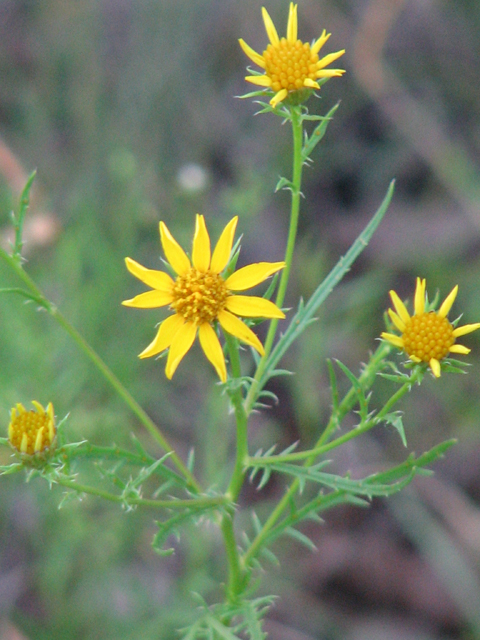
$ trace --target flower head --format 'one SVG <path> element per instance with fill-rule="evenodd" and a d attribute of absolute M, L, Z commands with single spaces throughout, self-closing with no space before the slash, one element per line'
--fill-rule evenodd
<path fill-rule="evenodd" d="M 431 370 L 435 377 L 439 377 L 441 373 L 440 361 L 450 353 L 463 354 L 468 354 L 471 349 L 456 343 L 456 338 L 474 331 L 480 328 L 480 323 L 469 324 L 458 327 L 454 327 L 446 317 L 451 309 L 458 292 L 458 285 L 453 288 L 440 307 L 438 311 L 426 310 L 426 280 L 417 278 L 414 300 L 414 315 L 410 316 L 404 304 L 394 290 L 389 292 L 395 311 L 388 308 L 388 313 L 395 327 L 401 332 L 401 336 L 385 332 L 381 333 L 381 337 L 400 349 L 404 350 L 412 361 L 417 363 L 424 362 L 429 364 Z"/>
<path fill-rule="evenodd" d="M 21 403 L 17 403 L 15 407 L 11 409 L 11 418 L 8 430 L 8 438 L 11 446 L 20 453 L 32 456 L 43 453 L 54 445 L 56 431 L 53 406 L 51 401 L 45 410 L 41 404 L 36 401 L 32 401 L 35 410 L 27 411 Z"/>
<path fill-rule="evenodd" d="M 341 76 L 345 71 L 341 69 L 326 69 L 326 67 L 344 54 L 344 50 L 329 54 L 320 59 L 318 53 L 330 36 L 324 29 L 321 35 L 312 45 L 303 42 L 297 38 L 297 5 L 291 2 L 287 27 L 287 37 L 279 38 L 275 27 L 266 9 L 262 6 L 262 13 L 266 31 L 270 42 L 261 55 L 254 51 L 243 39 L 238 39 L 241 47 L 247 56 L 257 65 L 265 70 L 265 74 L 248 76 L 244 79 L 254 84 L 272 89 L 275 93 L 269 103 L 274 107 L 285 99 L 290 94 L 305 89 L 320 89 L 317 79 Z"/>
<path fill-rule="evenodd" d="M 143 358 L 153 356 L 169 348 L 165 373 L 171 379 L 180 362 L 191 347 L 198 332 L 201 347 L 222 381 L 226 381 L 226 366 L 222 348 L 213 325 L 217 321 L 223 330 L 255 348 L 261 355 L 265 351 L 257 336 L 238 316 L 258 318 L 284 318 L 283 312 L 272 302 L 260 297 L 236 295 L 235 292 L 250 289 L 284 267 L 284 262 L 267 263 L 263 262 L 244 267 L 225 278 L 222 274 L 229 262 L 238 218 L 233 218 L 225 227 L 212 254 L 210 246 L 210 240 L 203 215 L 197 215 L 191 261 L 175 240 L 164 223 L 160 221 L 160 233 L 161 243 L 166 257 L 176 275 L 175 279 L 165 272 L 147 269 L 130 258 L 126 258 L 126 266 L 132 274 L 153 289 L 121 303 L 127 306 L 141 308 L 152 308 L 168 306 L 174 313 L 162 322 L 153 341 L 139 356 Z"/>

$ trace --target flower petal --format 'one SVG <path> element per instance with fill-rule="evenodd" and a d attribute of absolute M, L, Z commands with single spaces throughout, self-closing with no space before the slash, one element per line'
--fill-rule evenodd
<path fill-rule="evenodd" d="M 414 297 L 414 311 L 415 315 L 420 315 L 424 313 L 425 309 L 425 299 L 426 279 L 420 279 L 418 276 L 416 282 L 416 287 Z"/>
<path fill-rule="evenodd" d="M 209 269 L 211 257 L 210 240 L 207 229 L 206 228 L 204 216 L 197 214 L 196 219 L 196 225 L 193 243 L 192 254 L 192 261 L 193 265 L 199 272 L 204 273 Z"/>
<path fill-rule="evenodd" d="M 285 262 L 276 262 L 274 263 L 264 262 L 249 265 L 238 270 L 228 277 L 225 283 L 227 288 L 232 291 L 242 291 L 253 287 L 262 282 L 279 270 L 285 267 Z"/>
<path fill-rule="evenodd" d="M 287 26 L 287 40 L 292 43 L 295 43 L 297 39 L 298 29 L 297 9 L 297 5 L 292 3 L 291 1 L 289 9 L 289 14 Z"/>
<path fill-rule="evenodd" d="M 222 310 L 218 315 L 218 320 L 223 329 L 232 335 L 255 348 L 261 355 L 264 355 L 264 348 L 257 336 L 238 318 L 226 310 Z"/>
<path fill-rule="evenodd" d="M 152 290 L 147 292 L 140 294 L 129 300 L 122 301 L 122 305 L 130 307 L 141 308 L 155 308 L 165 306 L 173 302 L 173 294 L 157 290 Z"/>
<path fill-rule="evenodd" d="M 476 330 L 480 328 L 480 323 L 471 323 L 473 324 L 469 324 L 458 327 L 453 330 L 453 333 L 454 337 L 458 337 L 467 334 Z"/>
<path fill-rule="evenodd" d="M 288 95 L 288 93 L 287 89 L 282 89 L 276 93 L 274 97 L 270 100 L 270 105 L 274 108 L 276 107 L 278 103 L 282 102 Z"/>
<path fill-rule="evenodd" d="M 458 292 L 458 285 L 456 285 L 444 301 L 438 311 L 437 315 L 442 318 L 446 317 L 450 310 L 454 302 Z"/>
<path fill-rule="evenodd" d="M 346 71 L 342 69 L 322 69 L 317 71 L 315 75 L 317 79 L 326 78 L 341 77 Z"/>
<path fill-rule="evenodd" d="M 209 323 L 203 323 L 199 328 L 199 340 L 202 348 L 207 358 L 214 367 L 221 381 L 226 382 L 227 377 L 225 360 L 222 348 L 215 332 Z"/>
<path fill-rule="evenodd" d="M 321 35 L 311 47 L 311 52 L 314 54 L 318 54 L 318 53 L 323 46 L 330 37 L 332 35 L 329 33 L 327 34 L 325 29 L 324 29 Z"/>
<path fill-rule="evenodd" d="M 405 323 L 409 322 L 410 316 L 404 304 L 395 291 L 391 290 L 389 293 L 396 312 Z"/>
<path fill-rule="evenodd" d="M 185 322 L 175 334 L 171 343 L 167 360 L 165 372 L 168 379 L 172 378 L 178 366 L 185 355 L 191 347 L 195 339 L 197 331 L 197 325 L 192 322 Z"/>
<path fill-rule="evenodd" d="M 225 227 L 215 247 L 212 258 L 210 268 L 213 273 L 219 273 L 223 271 L 227 265 L 229 261 L 238 220 L 238 216 L 235 216 Z"/>
<path fill-rule="evenodd" d="M 285 318 L 285 314 L 271 301 L 260 297 L 237 295 L 227 297 L 225 308 L 229 311 L 243 317 L 266 318 Z"/>
<path fill-rule="evenodd" d="M 43 417 L 45 414 L 45 410 L 44 408 L 38 401 L 32 400 L 32 404 L 36 410 L 39 415 Z"/>
<path fill-rule="evenodd" d="M 429 361 L 429 365 L 432 372 L 435 377 L 438 378 L 441 376 L 441 366 L 439 360 L 433 358 Z"/>
<path fill-rule="evenodd" d="M 266 87 L 270 87 L 272 83 L 272 80 L 266 75 L 253 75 L 251 76 L 246 76 L 245 79 L 246 80 L 251 83 L 259 86 Z"/>
<path fill-rule="evenodd" d="M 263 56 L 254 51 L 243 39 L 239 39 L 239 43 L 242 49 L 247 56 L 256 64 L 262 68 L 265 68 L 265 64 Z"/>
<path fill-rule="evenodd" d="M 167 273 L 160 271 L 147 269 L 131 258 L 128 257 L 124 259 L 129 272 L 141 281 L 151 287 L 166 292 L 170 292 L 174 283 L 172 279 Z"/>
<path fill-rule="evenodd" d="M 394 310 L 388 309 L 388 314 L 390 318 L 398 330 L 402 332 L 402 334 L 405 329 L 405 324 L 398 314 L 393 311 Z"/>
<path fill-rule="evenodd" d="M 395 346 L 401 349 L 404 349 L 404 344 L 402 338 L 394 334 L 391 334 L 386 332 L 382 332 L 380 337 L 386 340 Z"/>
<path fill-rule="evenodd" d="M 330 64 L 336 60 L 340 57 L 345 53 L 345 50 L 339 50 L 341 51 L 334 52 L 327 55 L 320 59 L 316 64 L 316 65 L 318 69 L 322 69 Z"/>
<path fill-rule="evenodd" d="M 456 353 L 466 355 L 470 353 L 471 349 L 463 345 L 457 344 L 455 344 L 450 347 L 450 352 L 452 353 Z"/>
<path fill-rule="evenodd" d="M 185 252 L 175 240 L 166 226 L 163 222 L 160 222 L 160 231 L 161 241 L 166 258 L 175 272 L 179 275 L 185 275 L 191 267 L 190 261 Z"/>
<path fill-rule="evenodd" d="M 278 34 L 272 20 L 269 15 L 266 9 L 262 6 L 262 14 L 266 31 L 272 45 L 279 45 L 279 39 Z"/>
<path fill-rule="evenodd" d="M 147 358 L 158 354 L 168 348 L 171 344 L 175 335 L 185 322 L 182 316 L 175 314 L 165 319 L 161 324 L 153 341 L 148 345 L 144 351 L 139 354 L 139 358 Z"/>
<path fill-rule="evenodd" d="M 305 78 L 304 82 L 304 86 L 310 88 L 316 89 L 320 89 L 320 85 L 315 81 L 310 78 Z"/>

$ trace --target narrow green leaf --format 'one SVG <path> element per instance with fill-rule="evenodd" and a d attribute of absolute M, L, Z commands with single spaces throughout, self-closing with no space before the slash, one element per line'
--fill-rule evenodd
<path fill-rule="evenodd" d="M 292 527 L 286 528 L 284 533 L 298 541 L 301 544 L 311 551 L 317 551 L 317 547 L 307 536 L 296 529 Z"/>
<path fill-rule="evenodd" d="M 365 248 L 384 216 L 392 199 L 394 188 L 393 180 L 381 205 L 371 220 L 350 248 L 344 257 L 342 257 L 315 291 L 305 306 L 299 309 L 290 322 L 285 332 L 280 338 L 269 356 L 265 371 L 260 381 L 259 390 L 264 387 L 270 376 L 270 371 L 275 367 L 294 341 L 302 334 L 312 319 L 317 310 L 349 270 L 355 260 Z"/>
<path fill-rule="evenodd" d="M 341 103 L 337 103 L 334 107 L 331 108 L 327 115 L 322 117 L 320 124 L 316 127 L 310 136 L 305 141 L 304 145 L 302 149 L 302 157 L 303 161 L 307 160 L 317 144 L 321 141 L 325 134 L 329 123 L 333 117 L 340 104 Z"/>
<path fill-rule="evenodd" d="M 397 411 L 398 412 L 393 412 L 388 414 L 384 416 L 384 419 L 387 424 L 391 424 L 398 432 L 403 443 L 404 447 L 407 447 L 407 442 L 401 412 Z"/>

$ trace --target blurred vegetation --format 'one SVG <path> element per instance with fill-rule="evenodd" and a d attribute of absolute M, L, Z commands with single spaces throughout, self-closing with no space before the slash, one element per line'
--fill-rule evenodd
<path fill-rule="evenodd" d="M 0 16 L 0 242 L 9 242 L 9 214 L 30 170 L 39 168 L 26 234 L 27 269 L 166 433 L 184 459 L 199 442 L 223 447 L 225 404 L 208 363 L 190 353 L 172 382 L 165 380 L 162 363 L 135 357 L 153 337 L 157 311 L 138 313 L 119 304 L 140 291 L 122 263 L 127 255 L 154 269 L 159 265 L 158 221 L 163 218 L 181 243 L 191 242 L 194 212 L 204 213 L 214 238 L 233 215 L 241 214 L 242 261 L 277 260 L 282 257 L 287 221 L 287 196 L 272 193 L 279 175 L 289 174 L 290 140 L 275 118 L 254 115 L 254 104 L 234 98 L 248 90 L 243 79 L 247 60 L 236 42 L 241 36 L 259 51 L 266 43 L 259 2 L 224 0 L 99 0 L 60 1 L 2 0 Z M 463 312 L 465 323 L 480 319 L 479 83 L 478 79 L 480 5 L 472 0 L 442 1 L 392 0 L 302 0 L 299 7 L 300 37 L 311 40 L 325 28 L 332 33 L 329 51 L 345 47 L 346 76 L 324 86 L 316 108 L 322 114 L 340 99 L 340 108 L 305 177 L 305 197 L 290 305 L 309 293 L 351 243 L 381 200 L 392 177 L 398 178 L 394 203 L 370 247 L 324 306 L 319 318 L 284 364 L 297 374 L 274 388 L 281 404 L 255 417 L 251 448 L 273 441 L 311 443 L 329 407 L 325 357 L 337 357 L 357 371 L 381 331 L 390 288 L 411 299 L 417 274 L 444 297 L 457 282 L 461 288 L 453 312 Z M 313 555 L 285 542 L 279 554 L 284 561 L 265 588 L 283 596 L 267 624 L 273 639 L 480 639 L 480 521 L 479 336 L 469 336 L 471 375 L 433 378 L 404 402 L 409 447 L 420 452 L 452 434 L 461 441 L 431 478 L 418 484 L 407 498 L 430 515 L 433 526 L 418 526 L 404 515 L 415 511 L 398 502 L 374 504 L 371 510 L 343 509 L 313 534 L 321 551 Z M 15 476 L 2 479 L 0 502 L 0 637 L 14 639 L 12 624 L 34 640 L 167 639 L 194 614 L 193 591 L 209 598 L 224 574 L 214 555 L 217 542 L 209 528 L 181 540 L 176 557 L 161 560 L 151 552 L 152 513 L 124 513 L 91 499 L 57 510 L 60 492 Z M 74 438 L 129 446 L 131 430 L 151 446 L 129 413 L 60 329 L 31 305 L 5 294 L 0 301 L 0 416 L 6 428 L 9 408 L 19 401 L 53 401 L 58 417 L 71 412 L 68 428 Z M 398 457 L 398 436 L 383 431 L 355 444 L 336 465 L 346 471 Z M 195 461 L 206 482 L 222 482 L 213 456 Z M 271 0 L 267 6 L 276 24 L 286 24 L 287 2 Z M 464 560 L 445 571 L 443 562 L 457 552 Z M 0 263 L 0 282 L 15 285 Z M 259 501 L 253 486 L 242 500 Z M 278 490 L 274 478 L 266 489 L 267 498 Z"/>

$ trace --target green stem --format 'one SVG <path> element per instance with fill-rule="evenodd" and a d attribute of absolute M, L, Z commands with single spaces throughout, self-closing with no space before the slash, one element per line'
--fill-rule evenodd
<path fill-rule="evenodd" d="M 222 519 L 221 526 L 227 558 L 229 570 L 227 593 L 228 600 L 232 603 L 236 602 L 243 589 L 245 580 L 245 575 L 240 562 L 240 556 L 237 545 L 235 535 L 233 521 L 234 517 L 233 513 L 223 515 Z"/>
<path fill-rule="evenodd" d="M 70 336 L 85 355 L 89 358 L 135 415 L 157 443 L 161 446 L 164 451 L 171 453 L 170 459 L 187 480 L 192 488 L 198 492 L 202 491 L 199 484 L 189 470 L 178 456 L 155 424 L 89 344 L 83 337 L 63 316 L 54 305 L 50 302 L 32 279 L 15 258 L 7 254 L 4 250 L 0 249 L 0 256 L 24 283 L 33 295 L 36 300 L 57 322 Z"/>
<path fill-rule="evenodd" d="M 152 508 L 164 508 L 173 509 L 217 506 L 226 505 L 230 502 L 223 496 L 198 498 L 179 500 L 168 499 L 164 500 L 147 499 L 133 496 L 126 498 L 120 495 L 110 493 L 104 490 L 94 487 L 82 484 L 67 478 L 55 477 L 54 482 L 60 485 L 79 492 L 103 498 L 112 502 L 120 503 L 124 503 Z"/>
<path fill-rule="evenodd" d="M 326 428 L 304 462 L 305 467 L 311 466 L 320 453 L 324 453 L 364 433 L 379 423 L 397 402 L 409 391 L 411 387 L 423 374 L 418 368 L 412 375 L 409 381 L 402 385 L 391 397 L 377 415 L 362 426 L 355 429 L 327 444 L 323 444 L 342 419 L 353 407 L 355 403 L 355 393 L 348 392 L 339 408 L 335 417 L 332 416 Z M 295 479 L 274 509 L 259 532 L 244 556 L 243 563 L 247 567 L 281 516 L 284 511 L 288 508 L 293 497 L 299 488 L 299 480 Z M 383 360 L 391 348 L 387 345 L 381 345 L 365 370 L 358 380 L 366 390 L 372 383 L 378 370 L 381 368 Z"/>
<path fill-rule="evenodd" d="M 235 465 L 226 495 L 235 503 L 237 499 L 244 481 L 246 461 L 248 460 L 248 417 L 244 409 L 243 398 L 241 383 L 241 370 L 238 343 L 237 339 L 229 334 L 225 334 L 230 357 L 230 363 L 232 374 L 230 397 L 233 405 L 236 422 L 236 458 Z"/>
<path fill-rule="evenodd" d="M 303 137 L 303 123 L 301 111 L 301 106 L 291 108 L 291 117 L 293 136 L 293 157 L 292 180 L 290 185 L 291 193 L 291 208 L 289 230 L 285 255 L 285 260 L 286 265 L 282 272 L 275 302 L 277 306 L 281 308 L 284 302 L 291 270 L 298 226 L 300 207 L 302 173 L 303 165 L 302 153 Z M 270 324 L 264 346 L 265 352 L 260 361 L 245 401 L 245 407 L 253 407 L 254 401 L 259 390 L 259 383 L 263 375 L 275 337 L 279 319 L 272 319 Z"/>

